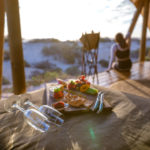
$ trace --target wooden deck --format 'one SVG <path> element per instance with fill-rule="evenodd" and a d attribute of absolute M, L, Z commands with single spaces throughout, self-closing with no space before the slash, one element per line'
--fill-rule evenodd
<path fill-rule="evenodd" d="M 150 62 L 146 61 L 147 62 L 138 63 L 134 63 L 132 66 L 132 68 L 130 72 L 127 72 L 121 73 L 114 70 L 109 71 L 111 72 L 106 72 L 98 73 L 98 80 L 99 82 L 95 81 L 97 80 L 95 78 L 94 84 L 97 84 L 101 86 L 108 87 L 114 83 L 121 80 L 132 79 L 132 80 L 147 79 L 147 78 L 150 79 Z"/>

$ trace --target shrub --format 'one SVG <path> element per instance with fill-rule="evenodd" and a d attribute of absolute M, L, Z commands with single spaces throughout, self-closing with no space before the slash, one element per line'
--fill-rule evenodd
<path fill-rule="evenodd" d="M 53 42 L 58 43 L 60 42 L 58 39 L 52 38 L 50 39 L 49 40 L 49 41 L 55 43 Z"/>
<path fill-rule="evenodd" d="M 39 43 L 40 42 L 44 43 L 55 42 L 56 43 L 61 42 L 59 40 L 54 38 L 49 38 L 51 39 L 34 39 L 29 41 L 29 43 Z"/>
<path fill-rule="evenodd" d="M 31 67 L 31 66 L 25 59 L 24 62 L 25 67 Z"/>
<path fill-rule="evenodd" d="M 138 58 L 139 56 L 139 49 L 138 49 L 134 51 L 131 51 L 130 53 L 130 57 L 134 58 Z M 146 54 L 148 54 L 148 52 L 150 48 L 148 48 L 150 47 L 146 48 Z"/>
<path fill-rule="evenodd" d="M 5 93 L 12 93 L 13 92 L 13 88 L 11 86 L 10 88 L 6 88 L 2 89 L 2 92 Z"/>
<path fill-rule="evenodd" d="M 66 73 L 70 75 L 75 76 L 81 74 L 81 72 L 78 68 L 77 66 L 72 66 L 74 67 L 70 67 L 65 70 Z"/>
<path fill-rule="evenodd" d="M 147 48 L 146 49 L 146 55 L 150 56 L 150 47 L 149 47 Z"/>
<path fill-rule="evenodd" d="M 4 42 L 8 42 L 8 36 L 5 36 L 4 38 Z"/>
<path fill-rule="evenodd" d="M 32 71 L 30 77 L 31 79 L 33 76 L 42 75 L 41 71 L 39 71 L 35 70 L 37 71 Z"/>
<path fill-rule="evenodd" d="M 36 86 L 37 86 L 43 83 L 45 81 L 41 78 L 43 77 L 39 75 L 35 76 L 33 76 L 31 80 L 27 82 L 27 86 L 31 85 Z"/>
<path fill-rule="evenodd" d="M 57 68 L 51 69 L 51 71 L 59 73 L 62 72 L 62 69 L 58 67 Z"/>
<path fill-rule="evenodd" d="M 5 61 L 10 60 L 10 55 L 9 51 L 4 51 L 4 60 L 7 60 Z"/>
<path fill-rule="evenodd" d="M 50 47 L 44 47 L 42 51 L 42 54 L 45 56 L 49 56 L 53 55 L 57 61 L 59 58 L 59 60 L 69 64 L 71 64 L 75 63 L 75 61 L 77 58 L 78 60 L 80 56 L 81 58 L 81 47 L 79 47 L 77 43 L 73 42 L 69 43 L 65 42 L 60 42 L 62 43 L 52 43 L 54 44 Z"/>
<path fill-rule="evenodd" d="M 102 67 L 108 67 L 108 61 L 103 59 L 98 62 L 100 63 Z"/>
<path fill-rule="evenodd" d="M 43 57 L 44 56 L 48 56 L 56 54 L 54 53 L 56 52 L 52 51 L 50 47 L 45 46 L 42 50 Z"/>
<path fill-rule="evenodd" d="M 150 61 L 150 48 L 147 48 L 147 54 L 145 55 L 147 55 L 145 59 L 146 61 Z"/>
<path fill-rule="evenodd" d="M 34 67 L 45 70 L 52 70 L 56 69 L 56 65 L 51 63 L 48 61 L 43 61 L 41 62 L 40 62 L 36 64 L 34 64 Z"/>
<path fill-rule="evenodd" d="M 75 57 L 74 59 L 73 55 L 68 55 L 64 56 L 64 59 L 65 63 L 70 64 L 74 64 L 75 62 Z"/>
<path fill-rule="evenodd" d="M 148 56 L 146 56 L 145 59 L 146 61 L 150 61 L 150 57 Z"/>
<path fill-rule="evenodd" d="M 5 77 L 3 77 L 2 80 L 2 84 L 5 85 L 10 84 L 10 81 Z"/>
<path fill-rule="evenodd" d="M 111 42 L 112 40 L 111 39 L 106 37 L 107 38 L 100 38 L 100 42 Z"/>
<path fill-rule="evenodd" d="M 130 57 L 133 58 L 138 58 L 139 56 L 139 49 L 136 49 L 138 50 L 132 51 L 130 53 Z"/>
<path fill-rule="evenodd" d="M 67 73 L 53 71 L 53 72 L 46 71 L 46 72 L 36 75 L 35 75 L 30 78 L 32 79 L 27 82 L 27 86 L 34 85 L 32 86 L 37 86 L 43 83 L 48 82 L 55 80 L 56 80 L 56 78 L 66 79 L 70 77 L 70 76 L 66 74 Z"/>
<path fill-rule="evenodd" d="M 51 81 L 57 79 L 59 77 L 59 73 L 55 72 L 45 72 L 43 75 L 44 80 L 47 81 Z"/>

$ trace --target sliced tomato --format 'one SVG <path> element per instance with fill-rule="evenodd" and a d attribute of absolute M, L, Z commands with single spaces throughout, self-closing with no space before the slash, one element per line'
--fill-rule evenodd
<path fill-rule="evenodd" d="M 55 109 L 56 108 L 63 108 L 64 106 L 64 102 L 62 101 L 60 101 L 54 104 Z"/>

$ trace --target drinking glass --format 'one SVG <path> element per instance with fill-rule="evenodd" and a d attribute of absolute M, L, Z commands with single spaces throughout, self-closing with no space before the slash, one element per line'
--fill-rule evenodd
<path fill-rule="evenodd" d="M 51 124 L 58 126 L 61 126 L 64 122 L 65 121 L 61 118 L 59 117 L 62 116 L 62 113 L 61 113 L 57 110 L 50 106 L 46 105 L 41 105 L 39 108 L 38 106 L 34 104 L 30 101 L 27 99 L 25 101 L 24 99 L 24 104 L 27 105 L 31 106 L 36 109 L 42 113 L 47 117 Z"/>
<path fill-rule="evenodd" d="M 12 107 L 15 108 L 16 108 L 22 112 L 23 112 L 24 115 L 28 124 L 32 126 L 33 128 L 42 132 L 44 132 L 48 131 L 48 130 L 50 126 L 49 122 L 47 122 L 47 120 L 46 116 L 45 116 L 41 113 L 38 111 L 34 109 L 29 109 L 25 110 L 17 104 L 13 104 Z"/>
<path fill-rule="evenodd" d="M 41 132 L 46 132 L 50 127 L 50 122 L 49 122 L 47 117 L 43 114 L 35 109 L 26 109 L 26 110 L 18 105 L 18 104 L 20 100 L 20 96 L 16 95 L 15 95 L 13 96 L 12 96 L 8 99 L 4 101 L 4 109 L 8 112 L 13 112 L 17 110 L 21 110 L 19 111 L 23 112 L 25 119 L 30 126 L 37 130 Z"/>

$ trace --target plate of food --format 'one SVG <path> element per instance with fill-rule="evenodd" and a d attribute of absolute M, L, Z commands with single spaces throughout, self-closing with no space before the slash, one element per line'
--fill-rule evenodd
<path fill-rule="evenodd" d="M 91 110 L 97 98 L 98 92 L 98 90 L 92 87 L 91 86 L 90 82 L 87 81 L 85 77 L 85 76 L 81 75 L 77 80 L 64 81 L 60 79 L 56 80 L 59 82 L 55 84 L 49 84 L 48 88 L 49 94 L 49 102 L 47 103 L 56 109 L 62 112 L 76 112 L 87 111 Z"/>

